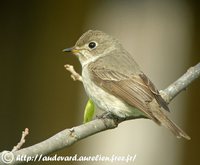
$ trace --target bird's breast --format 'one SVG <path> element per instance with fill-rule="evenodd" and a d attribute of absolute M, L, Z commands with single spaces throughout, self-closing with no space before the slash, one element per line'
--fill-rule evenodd
<path fill-rule="evenodd" d="M 83 67 L 82 74 L 83 84 L 86 92 L 89 98 L 91 98 L 97 107 L 101 109 L 101 110 L 108 111 L 118 116 L 123 118 L 130 115 L 137 116 L 141 114 L 137 112 L 139 111 L 135 111 L 133 107 L 130 106 L 125 102 L 111 94 L 106 91 L 97 85 L 92 81 L 91 76 L 89 72 L 87 65 L 86 67 Z"/>

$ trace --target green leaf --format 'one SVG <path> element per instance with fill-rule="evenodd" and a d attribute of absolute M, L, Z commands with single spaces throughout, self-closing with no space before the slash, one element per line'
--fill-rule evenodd
<path fill-rule="evenodd" d="M 95 106 L 92 100 L 90 99 L 89 99 L 86 105 L 84 113 L 84 119 L 83 123 L 85 123 L 91 121 L 93 117 L 95 110 Z"/>

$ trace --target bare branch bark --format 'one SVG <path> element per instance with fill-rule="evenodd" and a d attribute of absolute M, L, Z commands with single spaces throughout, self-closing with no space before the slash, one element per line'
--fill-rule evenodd
<path fill-rule="evenodd" d="M 25 143 L 25 139 L 26 137 L 29 133 L 29 129 L 27 128 L 26 127 L 24 131 L 22 131 L 22 135 L 20 141 L 17 145 L 13 147 L 12 152 L 19 150 L 21 147 L 22 149 L 23 144 Z"/>
<path fill-rule="evenodd" d="M 82 76 L 81 76 L 77 73 L 72 65 L 67 64 L 65 65 L 64 66 L 68 72 L 69 71 L 71 73 L 71 77 L 74 81 L 78 80 L 78 81 L 82 82 Z"/>
<path fill-rule="evenodd" d="M 185 74 L 184 74 L 177 80 L 166 88 L 165 90 L 161 91 L 160 91 L 162 95 L 162 96 L 167 103 L 171 103 L 169 102 L 175 97 L 182 91 L 186 89 L 186 87 L 187 87 L 196 79 L 200 76 L 200 63 L 199 63 L 194 66 L 189 68 Z"/>
<path fill-rule="evenodd" d="M 44 141 L 29 147 L 15 151 L 10 154 L 9 151 L 4 151 L 0 153 L 0 164 L 6 164 L 2 161 L 2 157 L 8 159 L 6 160 L 13 159 L 11 164 L 18 164 L 22 162 L 16 160 L 17 156 L 21 155 L 25 155 L 35 157 L 38 155 L 42 154 L 43 156 L 53 152 L 67 147 L 73 144 L 78 141 L 87 137 L 106 130 L 115 128 L 121 121 L 111 118 L 103 118 L 101 119 L 96 119 L 92 121 L 82 125 L 74 127 L 70 129 L 66 129 L 56 134 L 48 139 Z M 177 80 L 168 87 L 162 91 L 161 92 L 163 97 L 167 103 L 171 103 L 169 102 L 174 98 L 183 90 L 190 85 L 190 83 L 196 79 L 200 76 L 200 63 L 198 63 L 198 64 L 193 67 L 192 67 L 183 75 Z M 82 80 L 81 76 L 77 73 L 75 71 L 72 67 L 69 71 L 73 74 L 71 75 L 76 75 L 74 79 L 77 80 L 81 81 Z"/>

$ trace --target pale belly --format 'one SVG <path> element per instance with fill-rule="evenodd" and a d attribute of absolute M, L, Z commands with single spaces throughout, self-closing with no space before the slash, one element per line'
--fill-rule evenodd
<path fill-rule="evenodd" d="M 85 66 L 82 72 L 83 83 L 85 90 L 87 94 L 94 102 L 97 107 L 105 111 L 110 112 L 122 118 L 124 118 L 128 116 L 132 116 L 137 117 L 143 115 L 143 113 L 135 108 L 131 106 L 115 96 L 108 93 L 101 88 L 96 85 L 96 84 L 92 82 L 89 76 L 88 71 L 86 67 Z"/>

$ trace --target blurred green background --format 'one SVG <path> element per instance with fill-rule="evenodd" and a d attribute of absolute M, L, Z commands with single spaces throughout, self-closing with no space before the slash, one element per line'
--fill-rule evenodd
<path fill-rule="evenodd" d="M 153 82 L 161 88 L 164 88 L 186 71 L 186 69 L 200 61 L 200 6 L 198 0 L 166 1 L 157 1 L 153 0 L 145 1 L 116 1 L 112 0 L 108 1 L 76 0 L 77 1 L 53 0 L 31 0 L 7 1 L 3 0 L 0 5 L 0 19 L 1 23 L 0 28 L 0 98 L 0 151 L 5 150 L 11 150 L 13 146 L 17 144 L 21 136 L 21 131 L 27 127 L 31 130 L 24 147 L 32 145 L 48 138 L 61 130 L 81 124 L 82 120 L 84 105 L 87 99 L 81 83 L 73 81 L 64 67 L 65 63 L 73 64 L 78 72 L 82 72 L 78 61 L 74 56 L 63 53 L 62 49 L 72 46 L 80 36 L 84 32 L 90 29 L 97 29 L 102 30 L 118 38 L 129 50 L 142 55 L 136 58 L 139 62 L 146 72 L 151 75 Z M 127 146 L 134 149 L 130 154 L 139 154 L 135 163 L 145 160 L 154 164 L 199 164 L 199 145 L 200 133 L 199 124 L 200 108 L 199 104 L 200 92 L 200 81 L 196 80 L 184 93 L 184 107 L 187 111 L 182 119 L 174 119 L 178 124 L 182 122 L 181 126 L 192 137 L 191 141 L 187 142 L 182 139 L 178 141 L 173 136 L 169 135 L 173 142 L 171 143 L 169 152 L 175 151 L 177 142 L 180 154 L 175 158 L 172 158 L 171 154 L 165 151 L 165 145 L 168 144 L 168 138 L 160 145 L 160 150 L 152 148 L 147 149 L 142 141 L 139 147 L 148 152 L 148 156 L 140 155 L 134 145 L 138 141 L 133 137 L 134 144 L 129 140 Z M 115 141 L 117 139 L 116 145 L 126 139 L 126 133 L 123 139 L 119 139 L 118 134 L 113 130 L 101 135 L 106 138 L 95 140 L 100 135 L 95 135 L 72 146 L 56 153 L 59 155 L 70 155 L 77 154 L 87 155 L 102 154 L 103 150 L 98 150 L 99 145 L 106 148 L 107 143 L 112 143 L 112 137 L 110 142 L 109 134 L 114 134 Z M 154 51 L 147 47 L 144 49 L 142 45 L 148 45 L 155 43 L 152 39 L 155 35 L 150 36 L 148 41 L 145 37 L 151 34 L 144 29 L 154 29 L 155 34 L 158 34 L 160 39 L 157 46 L 162 43 L 165 47 L 159 51 L 158 61 L 154 60 Z M 165 31 L 169 31 L 167 34 L 179 34 L 178 36 L 172 35 L 170 39 L 165 39 Z M 172 104 L 172 113 L 176 113 L 177 109 L 173 107 L 176 98 Z M 109 148 L 109 154 L 115 154 L 115 149 Z M 147 142 L 149 138 L 145 135 L 140 138 Z M 153 147 L 159 144 L 149 141 Z M 159 160 L 160 154 L 167 158 Z M 167 74 L 160 80 L 159 75 Z M 159 71 L 156 65 L 162 63 L 164 64 L 159 66 Z M 159 13 L 164 17 L 158 19 Z M 143 63 L 147 57 L 148 64 Z M 56 164 L 53 162 L 46 162 L 46 164 Z M 78 164 L 78 162 L 71 162 L 68 164 Z M 96 162 L 96 164 L 106 164 L 103 162 Z M 134 130 L 134 122 L 130 122 Z M 157 132 L 162 131 L 155 126 Z M 168 16 L 171 10 L 175 12 Z M 153 73 L 157 74 L 158 78 L 154 77 Z M 35 164 L 45 164 L 43 161 Z M 167 75 L 176 74 L 168 78 Z M 178 67 L 178 69 L 171 70 L 169 69 Z M 172 46 L 170 40 L 175 42 Z M 166 131 L 164 135 L 171 134 Z M 178 113 L 182 113 L 182 107 Z M 156 19 L 158 24 L 153 23 Z M 180 56 L 175 57 L 179 52 Z M 161 31 L 156 31 L 157 27 Z M 126 126 L 130 133 L 130 128 Z M 61 164 L 66 162 L 56 162 Z M 134 133 L 138 132 L 135 128 Z M 150 52 L 152 59 L 148 54 Z M 187 50 L 184 49 L 186 44 Z M 158 20 L 162 20 L 161 24 Z M 186 53 L 184 57 L 182 53 Z"/>

